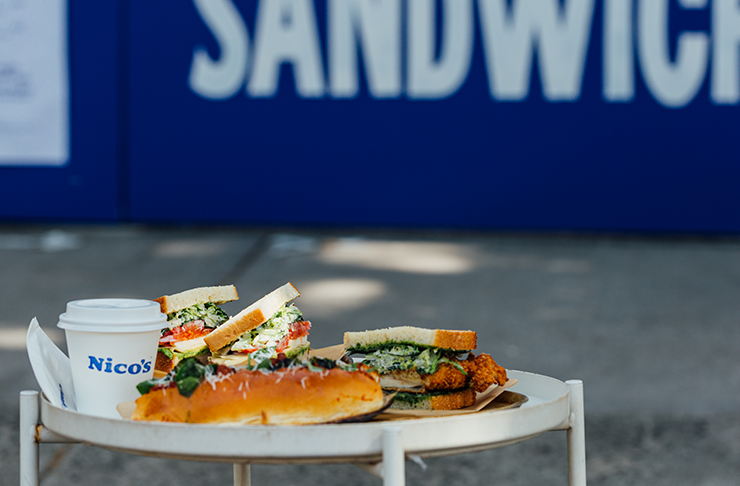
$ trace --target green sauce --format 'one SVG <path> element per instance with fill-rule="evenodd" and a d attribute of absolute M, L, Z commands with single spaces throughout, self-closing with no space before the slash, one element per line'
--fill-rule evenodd
<path fill-rule="evenodd" d="M 426 348 L 405 344 L 394 344 L 365 355 L 363 363 L 371 367 L 381 374 L 396 371 L 415 370 L 420 374 L 433 374 L 437 369 L 439 364 L 445 362 L 453 365 L 462 373 L 466 374 L 462 367 L 454 360 L 454 356 L 443 350 L 436 348 Z"/>

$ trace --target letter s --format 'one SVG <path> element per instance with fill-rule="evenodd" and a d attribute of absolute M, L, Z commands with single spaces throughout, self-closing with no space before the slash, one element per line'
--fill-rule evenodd
<path fill-rule="evenodd" d="M 188 83 L 191 90 L 203 98 L 218 100 L 226 99 L 235 95 L 243 85 L 245 80 L 249 50 L 249 37 L 245 23 L 239 11 L 230 0 L 192 0 L 201 17 L 218 42 L 221 58 L 215 61 L 211 59 L 205 47 L 199 46 L 194 49 Z"/>
<path fill-rule="evenodd" d="M 151 372 L 151 366 L 152 362 L 150 361 L 146 361 L 143 366 L 143 373 L 148 373 L 150 370 Z"/>

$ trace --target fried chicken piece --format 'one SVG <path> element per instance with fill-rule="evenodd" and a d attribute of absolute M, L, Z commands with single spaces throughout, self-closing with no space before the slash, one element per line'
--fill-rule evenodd
<path fill-rule="evenodd" d="M 503 385 L 507 382 L 506 370 L 495 362 L 489 354 L 482 354 L 477 357 L 471 352 L 466 360 L 454 360 L 466 373 L 461 372 L 459 368 L 449 363 L 440 363 L 433 374 L 420 374 L 415 370 L 396 371 L 387 373 L 381 376 L 381 385 L 385 389 L 389 389 L 414 393 L 426 393 L 432 391 L 461 389 L 469 386 L 480 394 L 494 384 Z M 402 387 L 398 384 L 407 383 Z"/>
<path fill-rule="evenodd" d="M 507 379 L 506 370 L 495 362 L 491 356 L 484 353 L 476 357 L 473 353 L 470 353 L 467 359 L 461 363 L 470 378 L 470 386 L 479 393 L 483 392 L 495 383 L 502 386 L 506 383 Z"/>
<path fill-rule="evenodd" d="M 424 392 L 436 390 L 452 390 L 466 387 L 469 381 L 469 377 L 462 373 L 454 366 L 448 363 L 441 363 L 433 374 L 424 374 L 420 376 L 425 389 Z"/>

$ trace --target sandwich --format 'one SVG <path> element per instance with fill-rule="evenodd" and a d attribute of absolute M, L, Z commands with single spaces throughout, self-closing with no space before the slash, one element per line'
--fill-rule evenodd
<path fill-rule="evenodd" d="M 266 295 L 225 322 L 202 339 L 211 354 L 210 363 L 234 366 L 245 364 L 258 364 L 267 359 L 284 357 L 289 358 L 299 358 L 307 355 L 310 345 L 308 338 L 311 326 L 309 321 L 304 320 L 302 312 L 291 302 L 301 294 L 291 283 L 287 283 Z"/>
<path fill-rule="evenodd" d="M 474 331 L 436 330 L 405 326 L 358 332 L 345 332 L 344 337 L 344 346 L 349 355 L 362 354 L 362 363 L 379 373 L 381 386 L 385 393 L 395 394 L 390 409 L 453 410 L 474 405 L 478 393 L 482 393 L 493 385 L 504 385 L 507 380 L 506 370 L 500 366 L 487 354 L 474 355 L 472 351 L 477 348 L 477 335 Z"/>
<path fill-rule="evenodd" d="M 191 357 L 208 354 L 208 347 L 204 341 L 205 337 L 227 321 L 230 317 L 219 305 L 238 299 L 238 294 L 234 285 L 201 287 L 154 299 L 160 306 L 161 312 L 167 315 L 167 328 L 163 329 L 161 334 L 155 366 L 155 374 L 160 375 L 169 372 L 180 360 Z"/>
<path fill-rule="evenodd" d="M 377 375 L 362 364 L 348 364 L 321 358 L 307 358 L 303 360 L 282 357 L 265 360 L 258 365 L 250 364 L 238 367 L 213 364 L 204 365 L 193 358 L 180 362 L 176 368 L 164 377 L 143 382 L 137 387 L 141 395 L 136 401 L 136 406 L 131 418 L 135 420 L 215 424 L 299 425 L 367 419 L 382 410 L 386 404 Z"/>

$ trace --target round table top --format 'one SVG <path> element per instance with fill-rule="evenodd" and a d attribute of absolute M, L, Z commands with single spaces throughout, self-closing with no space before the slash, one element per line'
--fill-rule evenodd
<path fill-rule="evenodd" d="M 374 462 L 382 459 L 382 432 L 389 427 L 400 427 L 402 446 L 406 454 L 424 457 L 495 448 L 525 440 L 546 431 L 561 428 L 567 423 L 570 413 L 569 388 L 567 384 L 553 378 L 527 372 L 508 370 L 508 376 L 519 381 L 509 390 L 524 395 L 529 399 L 518 408 L 485 410 L 474 413 L 402 420 L 373 420 L 368 422 L 293 426 L 261 425 L 235 426 L 132 421 L 91 416 L 55 407 L 43 398 L 41 402 L 41 422 L 50 431 L 77 441 L 117 451 L 161 457 L 221 462 L 280 463 L 323 462 Z"/>

